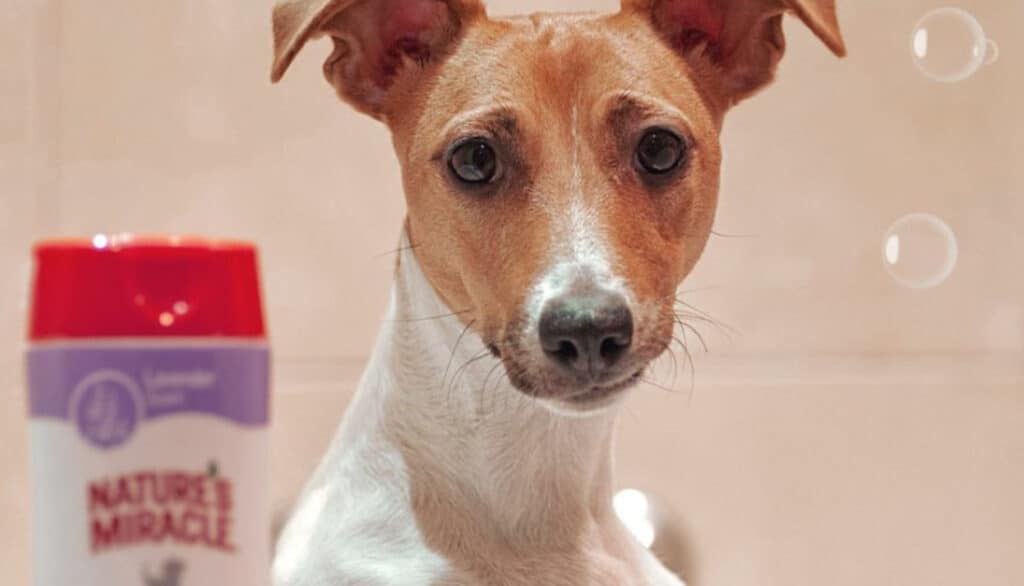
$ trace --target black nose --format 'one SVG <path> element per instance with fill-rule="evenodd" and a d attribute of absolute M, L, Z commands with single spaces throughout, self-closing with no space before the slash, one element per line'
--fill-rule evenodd
<path fill-rule="evenodd" d="M 548 301 L 541 313 L 539 328 L 541 344 L 547 356 L 562 367 L 577 374 L 598 378 L 623 357 L 631 346 L 633 333 L 633 318 L 625 299 L 619 294 L 600 291 L 561 296 Z"/>

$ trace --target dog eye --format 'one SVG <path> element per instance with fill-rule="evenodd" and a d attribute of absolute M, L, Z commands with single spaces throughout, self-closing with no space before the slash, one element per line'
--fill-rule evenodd
<path fill-rule="evenodd" d="M 677 169 L 684 160 L 687 153 L 687 147 L 684 141 L 675 133 L 669 130 L 661 128 L 654 128 L 646 132 L 642 138 L 637 148 L 637 161 L 642 169 L 651 175 L 665 175 Z"/>
<path fill-rule="evenodd" d="M 452 150 L 449 156 L 449 167 L 456 177 L 464 183 L 477 185 L 487 183 L 493 180 L 496 176 L 498 167 L 496 150 L 484 139 L 475 138 L 461 143 Z"/>

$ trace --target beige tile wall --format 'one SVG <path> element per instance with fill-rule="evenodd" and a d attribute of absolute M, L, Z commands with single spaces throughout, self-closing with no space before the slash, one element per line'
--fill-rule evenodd
<path fill-rule="evenodd" d="M 894 3 L 845 3 L 842 10 L 852 57 L 839 63 L 796 23 L 790 23 L 791 50 L 777 87 L 734 112 L 725 134 L 727 157 L 719 231 L 755 237 L 715 240 L 691 287 L 716 287 L 692 297 L 697 304 L 743 331 L 729 351 L 752 353 L 1004 352 L 1024 349 L 1021 274 L 1006 269 L 1005 258 L 1024 244 L 1016 228 L 1024 219 L 1019 158 L 1024 130 L 1013 89 L 1024 87 L 1024 69 L 1013 65 L 1021 44 L 1008 23 L 1021 21 L 1021 3 L 975 2 L 974 10 L 1003 46 L 1004 61 L 961 86 L 939 86 L 915 72 L 908 56 L 909 29 L 933 0 Z M 393 259 L 384 253 L 394 246 L 403 208 L 395 162 L 386 133 L 377 124 L 341 106 L 319 76 L 324 43 L 312 46 L 280 87 L 269 86 L 266 4 L 189 0 L 171 3 L 62 3 L 59 65 L 47 73 L 60 94 L 59 184 L 52 194 L 51 229 L 66 235 L 112 230 L 203 232 L 253 238 L 263 245 L 278 348 L 290 355 L 362 356 L 384 304 Z M 881 235 L 897 216 L 925 210 L 946 219 L 959 235 L 963 255 L 953 279 L 939 290 L 922 293 L 896 287 L 881 268 Z M 614 1 L 537 1 L 525 7 L 508 0 L 492 2 L 496 13 L 543 8 L 612 8 Z"/>
<path fill-rule="evenodd" d="M 727 160 L 718 230 L 751 238 L 716 238 L 690 284 L 690 300 L 740 331 L 729 339 L 711 332 L 712 356 L 698 361 L 697 387 L 674 394 L 643 389 L 623 415 L 620 449 L 623 480 L 657 494 L 678 514 L 688 548 L 682 558 L 695 584 L 796 585 L 1024 583 L 1020 458 L 1024 450 L 1024 191 L 1024 118 L 1017 107 L 1024 92 L 1023 3 L 982 0 L 961 3 L 976 13 L 1003 50 L 1001 61 L 960 86 L 939 86 L 920 77 L 908 59 L 909 28 L 934 1 L 840 2 L 852 57 L 838 63 L 795 23 L 789 23 L 790 53 L 776 87 L 733 113 L 725 137 Z M 188 232 L 251 238 L 262 244 L 275 345 L 280 356 L 275 451 L 275 497 L 283 508 L 328 439 L 384 309 L 395 242 L 403 208 L 396 166 L 384 129 L 340 106 L 319 76 L 322 43 L 303 54 L 283 85 L 269 86 L 268 2 L 177 2 L 17 0 L 0 14 L 0 331 L 0 435 L 5 482 L 0 483 L 0 580 L 27 583 L 24 403 L 19 363 L 28 243 L 39 236 L 103 231 Z M 920 293 L 895 286 L 880 266 L 881 237 L 891 220 L 911 211 L 928 211 L 944 217 L 959 235 L 962 257 L 950 282 Z M 494 12 L 615 7 L 614 0 L 494 0 Z"/>
<path fill-rule="evenodd" d="M 13 584 L 26 584 L 29 549 L 26 537 L 29 498 L 25 401 L 21 383 L 20 354 L 29 264 L 25 249 L 38 228 L 33 167 L 36 161 L 30 154 L 34 122 L 30 114 L 32 101 L 32 54 L 27 50 L 32 38 L 32 8 L 28 2 L 16 2 L 0 11 L 0 275 L 0 400 L 3 406 L 0 410 L 0 463 L 4 477 L 0 484 L 0 580 Z"/>

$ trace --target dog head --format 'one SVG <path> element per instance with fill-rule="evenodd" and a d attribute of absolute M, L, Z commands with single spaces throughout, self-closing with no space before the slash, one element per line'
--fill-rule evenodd
<path fill-rule="evenodd" d="M 514 386 L 557 407 L 587 412 L 614 400 L 672 341 L 676 289 L 701 256 L 710 233 L 717 202 L 721 158 L 719 136 L 725 112 L 771 82 L 786 46 L 781 24 L 784 13 L 796 14 L 838 56 L 844 53 L 833 0 L 624 0 L 620 13 L 609 15 L 549 15 L 490 20 L 479 0 L 285 0 L 274 9 L 275 57 L 272 76 L 276 82 L 308 39 L 330 37 L 335 48 L 324 64 L 324 75 L 344 101 L 389 125 L 401 164 L 408 207 L 407 229 L 417 258 L 435 291 L 500 357 Z"/>

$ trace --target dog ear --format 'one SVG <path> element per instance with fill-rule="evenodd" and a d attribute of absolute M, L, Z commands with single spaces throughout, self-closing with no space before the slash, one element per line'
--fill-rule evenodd
<path fill-rule="evenodd" d="M 722 82 L 728 107 L 753 94 L 772 81 L 779 61 L 785 51 L 785 40 L 782 28 L 782 16 L 788 12 L 794 13 L 838 56 L 845 56 L 846 49 L 839 27 L 834 0 L 622 0 L 623 11 L 639 13 L 647 18 L 669 45 L 688 60 L 711 60 Z"/>
<path fill-rule="evenodd" d="M 280 0 L 273 9 L 274 57 L 271 78 L 274 83 L 282 78 L 292 61 L 308 40 L 327 35 L 333 40 L 334 49 L 323 66 L 325 76 L 341 97 L 362 111 L 379 118 L 385 115 L 383 111 L 388 93 L 400 73 L 412 68 L 419 70 L 445 56 L 470 21 L 487 15 L 480 0 Z"/>

